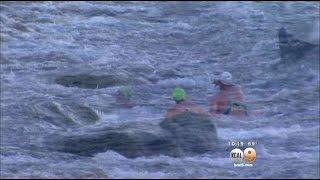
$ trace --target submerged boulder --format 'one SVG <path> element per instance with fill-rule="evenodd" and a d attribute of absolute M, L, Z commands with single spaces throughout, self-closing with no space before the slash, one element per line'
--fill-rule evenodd
<path fill-rule="evenodd" d="M 129 158 L 133 158 L 142 156 L 167 155 L 176 157 L 203 153 L 214 150 L 217 144 L 217 137 L 215 125 L 210 117 L 192 113 L 186 113 L 171 119 L 166 119 L 158 125 L 157 124 L 139 123 L 133 123 L 114 128 L 106 128 L 99 130 L 97 130 L 93 133 L 86 133 L 83 135 L 79 135 L 64 137 L 55 145 L 56 150 L 66 152 L 87 156 L 90 156 L 96 153 L 112 150 L 117 152 Z"/>
<path fill-rule="evenodd" d="M 141 80 L 130 78 L 129 76 L 119 75 L 95 75 L 81 74 L 79 75 L 70 75 L 60 76 L 55 79 L 55 83 L 68 87 L 75 87 L 93 89 L 100 88 L 104 88 L 114 86 L 125 85 L 137 83 L 141 83 Z"/>

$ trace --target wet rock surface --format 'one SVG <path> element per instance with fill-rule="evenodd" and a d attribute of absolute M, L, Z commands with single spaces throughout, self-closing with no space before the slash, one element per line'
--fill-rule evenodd
<path fill-rule="evenodd" d="M 61 103 L 54 101 L 53 102 L 49 102 L 40 104 L 37 104 L 33 106 L 30 106 L 30 111 L 32 115 L 32 117 L 41 119 L 61 128 L 74 128 L 82 126 L 96 123 L 100 118 L 96 111 L 90 107 L 86 105 L 78 104 L 70 103 L 72 104 L 65 103 Z"/>
<path fill-rule="evenodd" d="M 218 141 L 216 127 L 213 121 L 210 117 L 193 113 L 185 113 L 180 115 L 179 115 L 170 119 L 166 119 L 160 123 L 161 127 L 169 132 L 170 132 L 170 141 L 174 144 L 181 154 L 178 155 L 183 155 L 204 153 L 215 149 Z"/>
<path fill-rule="evenodd" d="M 67 87 L 75 87 L 92 89 L 96 89 L 109 87 L 122 85 L 126 85 L 136 83 L 141 83 L 141 81 L 128 77 L 130 76 L 112 75 L 93 75 L 81 74 L 79 75 L 72 75 L 58 76 L 55 80 L 56 83 Z"/>
<path fill-rule="evenodd" d="M 133 158 L 142 156 L 167 155 L 175 157 L 193 155 L 203 153 L 214 150 L 218 142 L 217 137 L 216 128 L 212 119 L 206 116 L 190 113 L 186 113 L 170 119 L 166 119 L 158 125 L 154 124 L 136 123 L 115 128 L 107 128 L 99 130 L 88 136 L 74 136 L 64 137 L 61 141 L 59 145 L 56 145 L 59 151 L 67 152 L 86 156 L 90 156 L 96 153 L 103 152 L 109 150 L 113 150 L 129 158 Z"/>
<path fill-rule="evenodd" d="M 282 27 L 283 28 L 280 28 L 278 33 L 279 43 L 280 52 L 281 58 L 285 61 L 295 62 L 297 61 L 308 54 L 317 55 L 319 60 L 319 45 L 314 44 L 298 39 L 293 35 L 289 33 L 288 33 L 286 29 Z"/>

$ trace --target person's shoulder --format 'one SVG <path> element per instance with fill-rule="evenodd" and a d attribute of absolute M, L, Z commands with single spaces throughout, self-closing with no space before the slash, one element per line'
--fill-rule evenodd
<path fill-rule="evenodd" d="M 182 105 L 185 106 L 190 106 L 188 107 L 193 106 L 197 106 L 197 105 L 194 101 L 190 100 L 185 100 Z"/>
<path fill-rule="evenodd" d="M 185 100 L 180 104 L 183 105 L 189 105 L 194 104 L 194 102 L 190 100 Z"/>

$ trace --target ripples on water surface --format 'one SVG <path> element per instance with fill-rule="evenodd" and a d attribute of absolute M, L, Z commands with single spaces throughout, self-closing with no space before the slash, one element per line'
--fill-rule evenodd
<path fill-rule="evenodd" d="M 278 41 L 278 29 L 284 27 L 297 38 L 315 44 L 319 44 L 319 2 L 272 2 L 268 3 L 252 2 L 0 2 L 1 37 L 1 177 L 88 178 L 102 177 L 121 178 L 145 178 L 149 177 L 168 178 L 215 178 L 219 177 L 258 178 L 319 178 L 319 60 L 310 60 L 317 54 L 308 54 L 298 61 L 276 68 L 272 68 L 281 61 Z M 167 156 L 140 157 L 132 159 L 127 158 L 114 151 L 103 152 L 91 157 L 84 157 L 66 153 L 48 151 L 43 143 L 48 134 L 86 133 L 88 130 L 138 121 L 158 124 L 168 107 L 173 105 L 170 96 L 172 88 L 179 85 L 187 90 L 188 96 L 204 108 L 208 109 L 211 96 L 217 91 L 210 85 L 208 75 L 226 70 L 233 73 L 235 81 L 242 86 L 251 108 L 264 111 L 264 116 L 248 118 L 242 121 L 226 117 L 219 119 L 217 131 L 225 150 L 189 157 L 174 158 Z M 101 88 L 89 89 L 62 86 L 55 83 L 55 78 L 61 75 L 73 75 L 86 74 L 94 75 L 115 74 L 134 77 L 139 83 L 129 85 L 136 91 L 133 98 L 138 105 L 132 109 L 122 109 L 114 108 L 116 91 L 121 85 Z M 258 158 L 252 168 L 235 168 L 229 158 L 228 140 L 258 141 L 256 148 Z M 85 121 L 89 118 L 97 121 L 93 123 Z"/>

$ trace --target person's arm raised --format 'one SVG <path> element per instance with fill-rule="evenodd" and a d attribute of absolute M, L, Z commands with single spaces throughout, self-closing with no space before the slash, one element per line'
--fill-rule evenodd
<path fill-rule="evenodd" d="M 219 117 L 218 110 L 218 106 L 217 101 L 218 103 L 218 97 L 216 96 L 214 96 L 211 101 L 210 109 L 210 113 L 212 117 Z"/>

